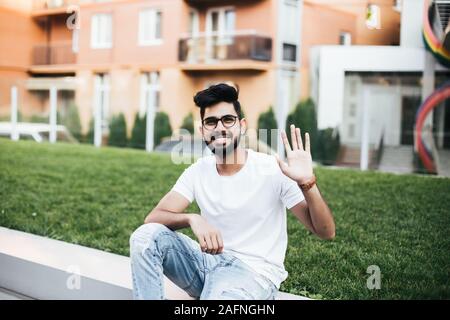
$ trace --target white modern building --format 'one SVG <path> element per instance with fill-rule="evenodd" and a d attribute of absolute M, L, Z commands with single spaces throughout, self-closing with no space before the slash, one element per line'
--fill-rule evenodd
<path fill-rule="evenodd" d="M 413 134 L 416 112 L 422 102 L 443 82 L 450 79 L 450 71 L 439 64 L 425 48 L 422 35 L 425 0 L 402 1 L 401 14 L 400 46 L 316 46 L 311 51 L 311 95 L 317 106 L 318 124 L 319 129 L 330 127 L 339 129 L 341 144 L 340 160 L 342 164 L 357 165 L 362 169 L 377 168 L 381 170 L 399 172 L 413 172 L 413 151 L 414 141 Z M 446 108 L 436 108 L 427 119 L 427 123 L 433 128 L 435 144 L 444 167 L 450 167 L 450 109 L 448 99 L 445 103 Z"/>

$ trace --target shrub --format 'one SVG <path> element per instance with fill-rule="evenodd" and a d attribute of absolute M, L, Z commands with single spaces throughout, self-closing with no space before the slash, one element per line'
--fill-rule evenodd
<path fill-rule="evenodd" d="M 93 144 L 94 142 L 94 118 L 90 118 L 92 119 L 89 122 L 89 126 L 88 131 L 83 140 L 83 142 Z"/>
<path fill-rule="evenodd" d="M 168 115 L 164 112 L 157 112 L 155 116 L 154 123 L 154 146 L 155 146 L 159 145 L 162 139 L 162 138 L 173 135 L 172 134 L 172 129 L 170 125 L 170 121 Z"/>
<path fill-rule="evenodd" d="M 261 113 L 258 119 L 258 140 L 259 139 L 263 141 L 273 148 L 277 147 L 276 146 L 272 146 L 272 141 L 271 130 L 273 129 L 277 129 L 277 124 L 274 113 L 272 107 L 269 107 L 269 110 L 263 113 Z M 262 129 L 266 129 L 267 131 L 267 136 L 265 135 L 260 136 L 260 134 L 259 130 L 261 130 Z"/>
<path fill-rule="evenodd" d="M 338 130 L 334 130 L 333 128 L 327 128 L 319 131 L 318 130 L 317 148 L 317 152 L 316 159 L 323 164 L 327 165 L 331 165 L 335 163 L 337 158 L 340 147 L 340 138 Z"/>
<path fill-rule="evenodd" d="M 305 132 L 308 132 L 310 137 L 311 151 L 313 159 L 317 159 L 318 147 L 318 134 L 316 113 L 314 104 L 311 99 L 307 99 L 297 104 L 293 111 L 288 115 L 286 125 L 286 131 L 289 141 L 291 141 L 290 132 L 290 125 L 294 124 L 295 126 L 300 128 L 303 142 L 304 144 L 304 136 Z"/>
<path fill-rule="evenodd" d="M 27 120 L 32 123 L 50 123 L 50 120 L 49 116 L 33 115 Z M 59 123 L 58 119 L 61 117 L 57 114 L 57 123 Z"/>
<path fill-rule="evenodd" d="M 81 140 L 81 123 L 77 106 L 73 104 L 70 104 L 66 111 L 66 112 L 62 117 L 59 113 L 58 122 L 59 123 L 65 126 L 68 130 L 77 140 Z"/>
<path fill-rule="evenodd" d="M 146 133 L 146 119 L 145 115 L 142 117 L 139 116 L 139 113 L 136 113 L 132 131 L 129 147 L 141 149 L 145 149 Z"/>
<path fill-rule="evenodd" d="M 184 129 L 188 131 L 192 134 L 194 134 L 194 121 L 193 116 L 191 111 L 183 120 L 183 122 L 180 128 L 180 129 Z"/>
<path fill-rule="evenodd" d="M 110 123 L 109 128 L 109 132 L 110 130 L 108 141 L 108 145 L 120 147 L 125 147 L 127 144 L 127 139 L 126 122 L 123 113 L 121 113 L 116 116 L 113 116 Z"/>

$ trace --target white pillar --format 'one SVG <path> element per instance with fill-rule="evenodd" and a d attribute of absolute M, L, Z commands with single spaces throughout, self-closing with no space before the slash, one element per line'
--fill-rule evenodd
<path fill-rule="evenodd" d="M 370 124 L 370 115 L 369 102 L 370 104 L 369 88 L 363 87 L 363 93 L 362 105 L 363 103 L 362 126 L 361 148 L 360 157 L 360 169 L 364 171 L 368 169 L 369 161 L 369 146 Z"/>
<path fill-rule="evenodd" d="M 57 138 L 57 88 L 53 85 L 50 89 L 50 125 L 49 142 L 51 143 L 55 143 Z"/>
<path fill-rule="evenodd" d="M 101 147 L 102 139 L 102 129 L 101 125 L 102 117 L 102 104 L 101 106 L 102 101 L 101 97 L 102 93 L 101 93 L 99 81 L 96 79 L 95 91 L 94 98 L 94 145 L 97 147 Z"/>
<path fill-rule="evenodd" d="M 435 58 L 430 52 L 426 51 L 425 56 L 423 75 L 422 80 L 422 103 L 434 92 L 435 84 Z M 431 111 L 426 118 L 424 122 L 424 127 L 427 125 L 432 126 L 432 116 L 434 111 Z M 414 148 L 417 153 L 417 141 L 414 141 Z"/>
<path fill-rule="evenodd" d="M 18 112 L 18 94 L 17 87 L 12 85 L 11 90 L 11 140 L 15 141 L 19 140 L 19 135 L 17 130 Z"/>
<path fill-rule="evenodd" d="M 154 145 L 154 126 L 155 110 L 154 106 L 155 102 L 154 95 L 154 91 L 150 91 L 148 105 L 147 103 L 146 114 L 146 151 L 149 152 L 153 151 Z"/>

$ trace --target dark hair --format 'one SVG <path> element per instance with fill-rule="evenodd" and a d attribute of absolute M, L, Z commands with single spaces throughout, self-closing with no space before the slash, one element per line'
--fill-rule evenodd
<path fill-rule="evenodd" d="M 239 119 L 242 119 L 241 106 L 238 100 L 239 89 L 224 83 L 218 83 L 220 84 L 213 85 L 204 90 L 198 92 L 194 97 L 194 102 L 200 109 L 201 119 L 204 119 L 205 109 L 216 104 L 220 102 L 225 102 L 232 103 Z"/>

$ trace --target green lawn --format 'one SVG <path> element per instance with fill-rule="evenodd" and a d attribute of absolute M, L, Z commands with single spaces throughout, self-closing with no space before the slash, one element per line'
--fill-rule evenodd
<path fill-rule="evenodd" d="M 290 213 L 288 222 L 289 244 L 285 265 L 290 274 L 281 289 L 288 292 L 329 299 L 381 299 L 450 298 L 450 179 L 405 175 L 401 176 L 371 172 L 317 168 L 316 173 L 321 191 L 334 213 L 337 229 L 335 241 L 323 241 L 308 233 Z M 186 165 L 172 165 L 169 156 L 162 154 L 149 154 L 138 150 L 107 148 L 97 149 L 91 146 L 62 144 L 50 145 L 25 141 L 15 142 L 0 138 L 0 225 L 125 255 L 129 254 L 128 239 L 133 230 L 140 225 L 148 212 L 171 187 Z M 366 268 L 371 265 L 379 265 L 382 275 L 381 290 L 368 290 Z M 194 203 L 189 209 L 192 213 L 199 211 Z M 192 236 L 189 229 L 184 229 L 186 233 Z"/>

